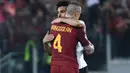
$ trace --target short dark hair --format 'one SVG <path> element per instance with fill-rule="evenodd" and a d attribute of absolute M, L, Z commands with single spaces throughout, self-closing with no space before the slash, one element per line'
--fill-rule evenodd
<path fill-rule="evenodd" d="M 56 6 L 57 6 L 56 10 L 57 9 L 62 6 L 67 6 L 71 3 L 68 1 L 59 1 Z"/>

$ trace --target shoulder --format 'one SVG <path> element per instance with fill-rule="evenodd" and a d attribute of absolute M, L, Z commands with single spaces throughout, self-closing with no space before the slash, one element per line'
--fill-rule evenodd
<path fill-rule="evenodd" d="M 85 22 L 81 20 L 79 20 L 80 23 L 84 25 L 85 25 Z"/>
<path fill-rule="evenodd" d="M 79 20 L 80 24 L 81 24 L 85 27 L 83 28 L 86 28 L 85 22 L 81 20 Z"/>
<path fill-rule="evenodd" d="M 84 21 L 80 20 L 78 21 L 84 26 L 84 30 L 86 33 L 86 26 Z"/>

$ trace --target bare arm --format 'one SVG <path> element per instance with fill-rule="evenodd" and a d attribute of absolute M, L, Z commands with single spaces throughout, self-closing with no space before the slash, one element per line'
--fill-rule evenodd
<path fill-rule="evenodd" d="M 94 45 L 92 44 L 87 45 L 89 46 L 84 46 L 84 49 L 87 54 L 93 54 L 95 50 L 94 47 Z"/>
<path fill-rule="evenodd" d="M 63 22 L 75 27 L 84 27 L 82 23 L 79 22 L 79 20 L 70 19 L 64 18 L 57 18 L 51 22 L 53 23 L 51 24 L 56 23 Z"/>
<path fill-rule="evenodd" d="M 48 54 L 48 55 L 52 55 L 52 51 L 50 46 L 46 43 L 43 44 L 45 52 L 49 53 Z"/>
<path fill-rule="evenodd" d="M 79 20 L 70 19 L 62 18 L 61 21 L 62 22 L 69 24 L 76 27 L 84 27 L 82 23 L 79 22 Z"/>
<path fill-rule="evenodd" d="M 43 39 L 43 43 L 44 49 L 48 54 L 49 55 L 53 54 L 52 53 L 51 48 L 51 46 L 49 46 L 51 40 L 52 41 L 54 38 L 53 34 L 49 34 L 49 33 L 48 31 Z"/>

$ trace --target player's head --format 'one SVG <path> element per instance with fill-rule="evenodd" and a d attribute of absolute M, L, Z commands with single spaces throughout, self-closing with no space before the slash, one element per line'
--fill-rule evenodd
<path fill-rule="evenodd" d="M 71 17 L 69 18 L 77 19 L 78 20 L 80 16 L 81 12 L 81 8 L 82 9 L 80 5 L 76 2 L 72 2 L 74 3 L 70 3 L 67 8 L 66 13 L 66 17 Z"/>
<path fill-rule="evenodd" d="M 58 16 L 59 17 L 65 17 L 66 11 L 67 6 L 69 5 L 69 1 L 61 1 L 59 2 L 58 2 L 56 6 L 57 6 Z"/>

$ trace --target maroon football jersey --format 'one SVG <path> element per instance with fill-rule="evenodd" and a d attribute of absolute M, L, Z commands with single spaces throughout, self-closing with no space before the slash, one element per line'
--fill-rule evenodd
<path fill-rule="evenodd" d="M 51 27 L 50 33 L 52 33 L 55 37 L 56 38 L 52 41 L 51 45 L 52 49 L 52 61 L 56 60 L 60 60 L 64 61 L 65 60 L 69 60 L 75 62 L 75 64 L 77 64 L 76 53 L 76 46 L 79 40 L 79 43 L 80 41 L 82 45 L 85 46 L 89 45 L 88 41 L 85 37 L 85 33 L 83 29 L 84 28 L 75 28 L 67 24 L 61 23 L 55 23 L 57 24 L 52 24 Z"/>

